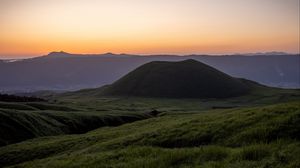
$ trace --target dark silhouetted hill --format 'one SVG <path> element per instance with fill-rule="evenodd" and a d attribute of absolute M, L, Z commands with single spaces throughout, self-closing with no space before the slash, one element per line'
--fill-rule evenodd
<path fill-rule="evenodd" d="M 178 62 L 154 61 L 141 66 L 126 75 L 111 85 L 107 86 L 103 91 L 103 95 L 130 96 L 155 97 L 187 98 L 221 98 L 237 96 L 247 93 L 250 89 L 247 85 L 238 79 L 232 77 L 209 66 L 195 60 L 190 59 Z"/>

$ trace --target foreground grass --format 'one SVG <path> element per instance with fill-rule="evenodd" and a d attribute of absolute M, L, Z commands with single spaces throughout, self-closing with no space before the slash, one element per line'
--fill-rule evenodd
<path fill-rule="evenodd" d="M 29 139 L 44 136 L 67 134 L 83 133 L 100 127 L 109 126 L 114 126 L 139 120 L 164 115 L 185 115 L 202 112 L 207 110 L 216 109 L 226 109 L 246 107 L 260 106 L 282 102 L 295 101 L 300 100 L 300 90 L 292 90 L 272 88 L 257 85 L 248 95 L 240 97 L 236 97 L 225 99 L 178 99 L 156 98 L 120 97 L 99 97 L 95 92 L 83 91 L 73 92 L 61 95 L 56 99 L 52 99 L 47 102 L 0 102 L 0 135 L 0 146 L 23 141 Z M 157 111 L 157 114 L 151 114 L 152 111 Z"/>
<path fill-rule="evenodd" d="M 26 141 L 22 143 L 10 145 L 0 148 L 0 166 L 25 167 L 246 167 L 300 167 L 300 147 L 300 106 L 298 102 L 285 103 L 276 105 L 258 107 L 214 110 L 209 110 L 202 113 L 167 113 L 163 116 L 158 117 L 123 125 L 118 127 L 105 127 L 80 135 L 66 135 L 60 136 L 39 138 Z"/>
<path fill-rule="evenodd" d="M 31 106 L 20 104 L 7 104 L 3 105 L 4 103 L 2 105 L 3 110 L 0 107 L 0 146 L 8 145 L 9 144 L 18 142 L 33 138 L 44 136 L 58 135 L 67 134 L 75 134 L 84 133 L 91 130 L 101 127 L 106 126 L 117 126 L 122 124 L 153 117 L 149 112 L 140 113 L 134 112 L 128 112 L 120 113 L 114 112 L 105 114 L 93 111 L 80 110 L 68 111 L 72 109 L 67 107 L 62 106 L 58 106 L 43 104 L 30 104 Z M 41 108 L 46 107 L 52 107 L 47 110 Z M 69 110 L 67 111 L 57 111 L 57 109 L 64 110 Z M 37 109 L 30 109 L 33 105 Z"/>

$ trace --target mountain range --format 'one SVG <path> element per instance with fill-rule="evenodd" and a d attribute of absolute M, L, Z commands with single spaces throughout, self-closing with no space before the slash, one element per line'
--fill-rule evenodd
<path fill-rule="evenodd" d="M 268 86 L 288 88 L 300 88 L 300 58 L 299 54 L 271 53 L 247 54 L 243 55 L 241 54 L 217 56 L 205 55 L 188 55 L 184 56 L 170 55 L 141 55 L 119 54 L 108 53 L 104 54 L 72 54 L 64 52 L 52 52 L 47 55 L 34 58 L 19 60 L 0 60 L 0 91 L 5 92 L 28 92 L 40 90 L 77 90 L 85 88 L 94 88 L 103 86 L 114 82 L 124 75 L 141 65 L 153 61 L 180 61 L 188 59 L 193 59 L 204 63 L 234 77 L 243 78 L 255 81 Z"/>

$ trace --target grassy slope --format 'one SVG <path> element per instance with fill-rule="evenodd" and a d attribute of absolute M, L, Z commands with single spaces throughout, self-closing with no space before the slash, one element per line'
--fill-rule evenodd
<path fill-rule="evenodd" d="M 298 101 L 276 105 L 245 108 L 211 110 L 201 113 L 192 113 L 186 116 L 186 112 L 173 114 L 172 113 L 159 117 L 145 120 L 123 125 L 118 127 L 107 127 L 98 129 L 82 135 L 67 135 L 61 136 L 40 138 L 31 140 L 21 143 L 7 146 L 0 148 L 0 165 L 14 165 L 19 163 L 18 167 L 138 167 L 246 167 L 299 167 L 300 147 L 300 107 Z"/>
<path fill-rule="evenodd" d="M 0 137 L 2 145 L 17 142 L 30 138 L 60 134 L 81 133 L 100 127 L 118 125 L 151 117 L 148 113 L 155 109 L 160 112 L 159 117 L 145 121 L 113 128 L 103 128 L 96 131 L 80 135 L 72 135 L 40 138 L 0 148 L 0 164 L 7 165 L 33 160 L 40 158 L 45 158 L 48 164 L 59 164 L 55 166 L 73 165 L 70 160 L 65 163 L 56 160 L 72 153 L 72 157 L 66 159 L 77 159 L 80 166 L 89 160 L 88 156 L 96 157 L 95 162 L 103 167 L 98 161 L 109 160 L 108 164 L 117 167 L 139 167 L 143 162 L 148 163 L 150 168 L 162 163 L 171 164 L 185 162 L 192 162 L 185 165 L 199 164 L 203 162 L 210 164 L 210 159 L 199 160 L 198 155 L 204 151 L 209 150 L 226 151 L 226 159 L 219 158 L 217 163 L 211 164 L 233 164 L 240 167 L 236 158 L 240 151 L 248 150 L 258 150 L 266 148 L 267 153 L 283 152 L 285 159 L 294 159 L 286 153 L 298 154 L 292 151 L 297 150 L 298 138 L 288 136 L 298 134 L 294 132 L 288 132 L 280 137 L 278 141 L 273 139 L 267 141 L 265 136 L 261 141 L 248 143 L 247 140 L 255 139 L 255 136 L 236 140 L 238 137 L 228 137 L 221 141 L 219 137 L 229 134 L 238 136 L 241 130 L 255 128 L 254 123 L 243 123 L 248 120 L 243 114 L 248 110 L 253 111 L 254 121 L 261 122 L 267 121 L 278 122 L 274 119 L 278 114 L 278 120 L 287 113 L 275 113 L 272 118 L 257 119 L 259 113 L 266 113 L 258 107 L 282 102 L 300 101 L 300 90 L 285 90 L 258 86 L 247 96 L 238 97 L 227 99 L 164 99 L 128 97 L 98 97 L 96 93 L 93 97 L 85 92 L 81 94 L 65 94 L 54 103 L 0 103 Z M 288 104 L 296 110 L 291 110 L 284 105 L 269 108 L 272 113 L 277 109 L 282 109 L 297 119 L 299 109 L 296 103 Z M 82 153 L 82 151 L 89 150 L 93 145 L 100 146 L 98 153 Z M 193 125 L 192 119 L 198 119 L 202 122 L 213 125 L 213 127 L 202 125 Z M 269 164 L 261 161 L 246 161 L 242 159 L 243 164 Z M 233 124 L 231 129 L 219 133 L 218 130 L 226 128 L 228 124 Z M 259 134 L 266 127 L 262 126 L 253 131 Z M 268 154 L 267 162 L 273 162 L 273 154 Z M 232 120 L 224 123 L 224 120 L 230 118 L 228 113 L 232 113 Z M 242 107 L 257 107 L 252 109 L 241 110 Z M 281 146 L 291 146 L 281 152 Z M 41 166 L 38 161 L 31 164 Z M 234 108 L 216 110 L 213 108 Z M 137 136 L 138 141 L 130 139 Z M 142 154 L 140 160 L 134 159 Z M 259 154 L 256 158 L 265 158 Z M 94 167 L 96 163 L 87 163 Z M 203 132 L 208 134 L 198 137 Z M 184 139 L 176 139 L 184 135 Z M 287 125 L 279 123 L 280 127 Z M 114 165 L 115 161 L 121 165 Z M 242 120 L 237 123 L 238 117 Z M 55 159 L 53 162 L 46 159 Z M 206 111 L 213 113 L 200 113 Z M 288 130 L 298 125 L 287 128 Z M 73 156 L 76 152 L 80 155 Z M 215 156 L 203 156 L 211 158 Z M 295 163 L 282 163 L 286 164 L 297 164 Z M 245 129 L 241 124 L 245 124 Z M 238 128 L 238 132 L 233 131 Z"/>
<path fill-rule="evenodd" d="M 28 139 L 43 136 L 66 134 L 82 133 L 104 126 L 116 126 L 122 124 L 152 117 L 149 113 L 126 112 L 122 113 L 115 112 L 105 113 L 93 110 L 82 108 L 71 108 L 68 106 L 40 103 L 6 103 L 2 102 L 0 105 L 0 146 L 18 142 Z"/>
<path fill-rule="evenodd" d="M 284 90 L 261 87 L 257 87 L 250 95 L 228 99 L 165 99 L 143 98 L 114 98 L 94 97 L 90 95 L 74 94 L 70 94 L 59 97 L 59 101 L 55 103 L 0 103 L 0 132 L 3 136 L 0 137 L 0 146 L 9 144 L 32 138 L 43 136 L 78 133 L 82 133 L 104 126 L 113 126 L 147 118 L 154 117 L 148 114 L 154 109 L 159 111 L 162 115 L 170 113 L 174 114 L 184 112 L 187 114 L 217 108 L 227 108 L 263 105 L 287 101 L 299 100 L 300 96 L 300 92 L 293 90 Z"/>

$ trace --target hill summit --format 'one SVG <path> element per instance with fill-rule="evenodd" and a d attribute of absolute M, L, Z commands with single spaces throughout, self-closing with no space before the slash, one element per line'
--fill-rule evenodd
<path fill-rule="evenodd" d="M 223 98 L 243 95 L 247 93 L 250 89 L 248 85 L 240 79 L 234 78 L 212 67 L 192 59 L 182 61 L 178 62 L 154 61 L 141 66 L 129 73 L 114 83 L 104 88 L 102 92 L 104 95 L 119 96 L 130 96 L 153 97 L 185 98 Z"/>

